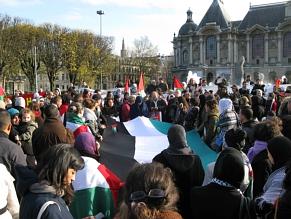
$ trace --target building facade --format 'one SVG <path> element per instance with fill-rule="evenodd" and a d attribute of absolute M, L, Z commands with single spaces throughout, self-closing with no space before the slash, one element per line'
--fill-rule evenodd
<path fill-rule="evenodd" d="M 174 54 L 174 66 L 171 72 L 184 81 L 185 81 L 189 71 L 196 72 L 200 77 L 204 77 L 209 82 L 213 82 L 217 76 L 224 76 L 229 82 L 239 84 L 245 75 L 251 75 L 252 79 L 256 79 L 260 73 L 264 73 L 264 81 L 269 82 L 273 82 L 284 75 L 291 81 L 291 1 L 271 4 L 250 6 L 249 10 L 243 20 L 239 21 L 231 21 L 224 7 L 224 3 L 219 0 L 214 0 L 199 25 L 195 24 L 192 19 L 192 11 L 188 10 L 186 23 L 182 25 L 177 36 L 174 34 L 173 42 Z"/>

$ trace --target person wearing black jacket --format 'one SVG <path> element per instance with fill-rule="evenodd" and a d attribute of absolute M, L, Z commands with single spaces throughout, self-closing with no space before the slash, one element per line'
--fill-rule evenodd
<path fill-rule="evenodd" d="M 187 144 L 186 137 L 186 133 L 184 128 L 180 125 L 173 125 L 168 132 L 169 147 L 156 156 L 153 160 L 154 162 L 158 162 L 171 169 L 174 175 L 174 180 L 175 184 L 179 191 L 180 199 L 177 205 L 179 211 L 184 219 L 191 218 L 190 199 L 190 191 L 193 186 L 201 186 L 203 182 L 204 176 L 204 170 L 199 156 L 194 154 Z"/>
<path fill-rule="evenodd" d="M 225 148 L 220 154 L 216 162 L 214 169 L 212 182 L 205 186 L 193 188 L 191 192 L 191 202 L 192 218 L 217 218 L 221 219 L 248 218 L 256 218 L 254 203 L 248 198 L 244 197 L 239 189 L 244 177 L 244 164 L 241 152 L 234 148 Z"/>
<path fill-rule="evenodd" d="M 9 134 L 12 128 L 10 116 L 8 112 L 6 111 L 0 111 L 0 163 L 4 164 L 13 177 L 15 177 L 15 166 L 18 165 L 22 165 L 27 166 L 26 157 L 23 151 L 20 146 L 9 140 Z"/>

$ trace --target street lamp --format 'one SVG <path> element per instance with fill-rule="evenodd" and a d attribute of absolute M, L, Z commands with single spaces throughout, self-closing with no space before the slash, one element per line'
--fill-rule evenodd
<path fill-rule="evenodd" d="M 102 15 L 104 15 L 104 11 L 103 10 L 99 10 L 95 12 L 100 16 L 100 40 L 102 36 Z M 103 87 L 102 84 L 102 70 L 99 71 L 101 71 L 100 76 L 100 89 L 101 91 Z M 101 60 L 101 57 L 100 58 Z"/>

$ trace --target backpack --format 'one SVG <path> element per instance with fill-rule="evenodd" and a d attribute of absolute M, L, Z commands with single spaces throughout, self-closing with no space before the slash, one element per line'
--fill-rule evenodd
<path fill-rule="evenodd" d="M 48 201 L 44 203 L 41 207 L 37 216 L 37 219 L 41 219 L 42 215 L 45 211 L 49 205 L 51 205 L 56 204 L 58 207 L 61 212 L 61 210 L 59 204 L 53 201 Z"/>

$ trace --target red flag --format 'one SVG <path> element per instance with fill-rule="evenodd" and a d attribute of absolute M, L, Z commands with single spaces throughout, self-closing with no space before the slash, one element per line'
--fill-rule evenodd
<path fill-rule="evenodd" d="M 174 89 L 183 89 L 184 87 L 182 83 L 175 77 L 177 76 L 174 76 L 173 79 Z"/>
<path fill-rule="evenodd" d="M 141 73 L 138 86 L 137 88 L 137 92 L 140 92 L 144 90 L 144 80 L 143 73 Z"/>
<path fill-rule="evenodd" d="M 279 88 L 281 83 L 281 80 L 279 79 L 278 78 L 275 82 L 276 89 L 277 88 Z"/>
<path fill-rule="evenodd" d="M 127 78 L 125 84 L 124 92 L 129 92 L 129 80 Z"/>

